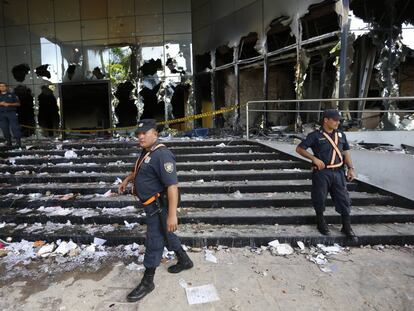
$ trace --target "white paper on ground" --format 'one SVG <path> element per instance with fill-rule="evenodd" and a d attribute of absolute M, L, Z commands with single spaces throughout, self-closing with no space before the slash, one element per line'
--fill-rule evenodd
<path fill-rule="evenodd" d="M 318 265 L 325 265 L 329 262 L 328 261 L 323 254 L 319 254 L 315 257 L 312 257 L 312 255 L 309 259 L 310 261 L 316 263 Z"/>
<path fill-rule="evenodd" d="M 279 242 L 278 240 L 274 240 L 268 243 L 268 245 L 272 247 L 276 247 L 281 244 Z"/>
<path fill-rule="evenodd" d="M 297 244 L 300 249 L 303 250 L 305 249 L 305 246 L 303 242 L 301 241 L 297 241 Z"/>
<path fill-rule="evenodd" d="M 63 255 L 63 256 L 67 254 L 70 250 L 75 249 L 77 248 L 77 244 L 71 241 L 67 242 L 66 241 L 62 241 L 59 245 L 55 252 L 56 253 Z"/>
<path fill-rule="evenodd" d="M 131 263 L 125 268 L 132 271 L 141 271 L 145 270 L 145 267 L 143 265 L 139 265 L 135 263 L 131 262 L 133 263 Z"/>
<path fill-rule="evenodd" d="M 205 285 L 196 287 L 185 287 L 187 298 L 189 305 L 206 303 L 220 300 L 220 299 L 217 293 L 216 289 L 213 284 L 207 284 L 209 285 Z"/>
<path fill-rule="evenodd" d="M 332 246 L 326 246 L 322 244 L 317 244 L 317 247 L 321 250 L 327 255 L 337 254 L 342 252 L 343 250 L 343 249 L 340 245 L 336 244 L 335 244 Z"/>
<path fill-rule="evenodd" d="M 207 261 L 211 261 L 209 262 L 217 263 L 217 258 L 213 255 L 212 251 L 208 250 L 205 250 L 204 252 L 206 262 Z"/>
<path fill-rule="evenodd" d="M 97 245 L 98 246 L 104 245 L 106 242 L 106 240 L 104 239 L 99 238 L 95 237 L 94 238 L 93 244 Z"/>
<path fill-rule="evenodd" d="M 71 150 L 69 150 L 65 152 L 64 157 L 68 159 L 73 158 L 77 158 L 77 154 L 73 151 Z"/>
<path fill-rule="evenodd" d="M 290 244 L 284 243 L 280 244 L 278 240 L 275 240 L 270 242 L 267 244 L 271 247 L 271 251 L 273 248 L 272 254 L 281 255 L 281 256 L 293 254 L 294 252 L 293 248 L 289 245 Z"/>

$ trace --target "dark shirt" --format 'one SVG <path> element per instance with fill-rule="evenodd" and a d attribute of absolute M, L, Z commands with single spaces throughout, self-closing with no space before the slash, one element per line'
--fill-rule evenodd
<path fill-rule="evenodd" d="M 160 147 L 153 151 L 149 156 L 141 165 L 137 175 L 134 181 L 135 190 L 139 198 L 144 202 L 157 193 L 164 191 L 170 185 L 178 184 L 178 182 L 175 157 L 172 152 L 165 147 Z"/>
<path fill-rule="evenodd" d="M 325 136 L 322 133 L 324 132 L 321 130 L 316 130 L 308 135 L 298 146 L 306 150 L 306 149 L 311 148 L 312 152 L 313 152 L 314 156 L 323 161 L 326 165 L 330 164 L 332 156 L 333 148 Z M 338 134 L 338 148 L 341 152 L 349 150 L 350 148 L 345 135 L 342 131 L 334 130 L 331 134 L 327 133 L 332 139 L 334 142 L 334 133 L 337 132 Z M 340 161 L 337 155 L 335 162 L 336 165 Z"/>
<path fill-rule="evenodd" d="M 18 97 L 14 94 L 9 92 L 3 93 L 5 94 L 0 93 L 0 102 L 12 103 L 16 103 L 19 102 L 19 101 Z M 13 106 L 12 107 L 8 107 L 0 106 L 0 112 L 4 112 L 17 111 L 17 107 Z"/>

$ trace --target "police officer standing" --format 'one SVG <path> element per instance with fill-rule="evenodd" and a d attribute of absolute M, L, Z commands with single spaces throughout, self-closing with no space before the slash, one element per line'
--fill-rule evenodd
<path fill-rule="evenodd" d="M 140 146 L 143 150 L 135 165 L 134 169 L 123 181 L 119 187 L 119 193 L 123 193 L 129 183 L 133 182 L 133 192 L 139 199 L 145 209 L 147 230 L 145 244 L 146 248 L 144 260 L 145 272 L 140 284 L 126 297 L 129 302 L 134 302 L 140 300 L 153 290 L 155 286 L 153 281 L 156 268 L 159 266 L 165 246 L 176 254 L 178 260 L 176 264 L 168 268 L 169 273 L 177 273 L 193 267 L 193 263 L 184 250 L 178 237 L 173 232 L 178 228 L 177 209 L 179 201 L 179 193 L 175 157 L 164 145 L 158 143 L 158 135 L 155 119 L 144 119 L 138 122 L 137 134 Z"/>
<path fill-rule="evenodd" d="M 6 83 L 0 81 L 0 127 L 7 142 L 7 147 L 12 148 L 12 143 L 10 129 L 11 128 L 13 135 L 16 140 L 17 147 L 21 147 L 21 129 L 18 121 L 17 112 L 17 107 L 20 107 L 20 103 L 18 97 L 14 94 L 8 92 Z"/>
<path fill-rule="evenodd" d="M 350 214 L 351 204 L 345 180 L 352 181 L 355 177 L 354 169 L 350 155 L 350 148 L 344 133 L 338 130 L 340 115 L 339 111 L 332 109 L 323 111 L 321 128 L 311 133 L 297 146 L 296 151 L 302 156 L 311 160 L 313 164 L 312 183 L 311 195 L 313 206 L 316 212 L 317 222 L 317 229 L 324 235 L 330 235 L 328 226 L 325 221 L 323 214 L 325 210 L 326 197 L 329 192 L 334 203 L 335 209 L 342 217 L 342 231 L 350 242 L 357 242 L 357 238 L 351 227 L 350 220 Z M 305 150 L 311 148 L 313 155 Z M 344 165 L 347 167 L 346 179 L 345 174 Z"/>

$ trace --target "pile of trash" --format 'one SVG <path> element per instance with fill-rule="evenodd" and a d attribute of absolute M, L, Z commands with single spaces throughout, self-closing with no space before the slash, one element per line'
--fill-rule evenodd
<path fill-rule="evenodd" d="M 297 247 L 293 248 L 289 243 L 280 243 L 277 239 L 268 243 L 268 246 L 254 247 L 250 247 L 250 251 L 257 254 L 261 254 L 265 251 L 269 251 L 273 256 L 283 256 L 287 257 L 291 255 L 298 254 L 305 255 L 308 260 L 316 264 L 322 272 L 329 273 L 335 272 L 338 268 L 335 264 L 331 264 L 330 259 L 339 254 L 345 254 L 351 250 L 347 247 L 342 247 L 336 243 L 332 246 L 326 246 L 322 244 L 317 244 L 317 246 L 311 246 L 307 249 L 302 241 L 296 241 Z"/>
<path fill-rule="evenodd" d="M 0 265 L 5 267 L 6 273 L 0 277 L 0 281 L 25 276 L 37 279 L 46 275 L 50 275 L 72 271 L 79 268 L 85 271 L 96 271 L 101 268 L 105 262 L 114 259 L 142 263 L 144 259 L 145 246 L 134 243 L 129 245 L 120 245 L 115 247 L 105 246 L 106 240 L 96 237 L 91 244 L 77 244 L 71 240 L 67 241 L 58 240 L 54 242 L 47 243 L 46 241 L 40 240 L 34 242 L 23 240 L 19 242 L 11 242 L 0 240 Z M 131 263 L 128 267 L 131 269 Z"/>

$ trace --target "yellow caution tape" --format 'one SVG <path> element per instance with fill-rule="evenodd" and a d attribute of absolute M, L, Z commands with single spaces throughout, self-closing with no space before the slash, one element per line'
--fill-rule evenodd
<path fill-rule="evenodd" d="M 236 109 L 242 105 L 234 105 L 227 107 L 223 108 L 213 111 L 188 116 L 171 120 L 157 122 L 157 125 L 167 125 L 195 120 L 217 115 L 232 111 Z M 71 133 L 89 133 L 106 132 L 119 131 L 136 129 L 138 126 L 132 126 L 128 127 L 109 128 L 105 129 L 85 130 L 56 129 L 44 128 L 40 127 L 39 129 L 46 131 L 51 131 Z M 21 127 L 32 129 L 36 129 L 36 127 L 27 125 L 21 125 Z"/>

